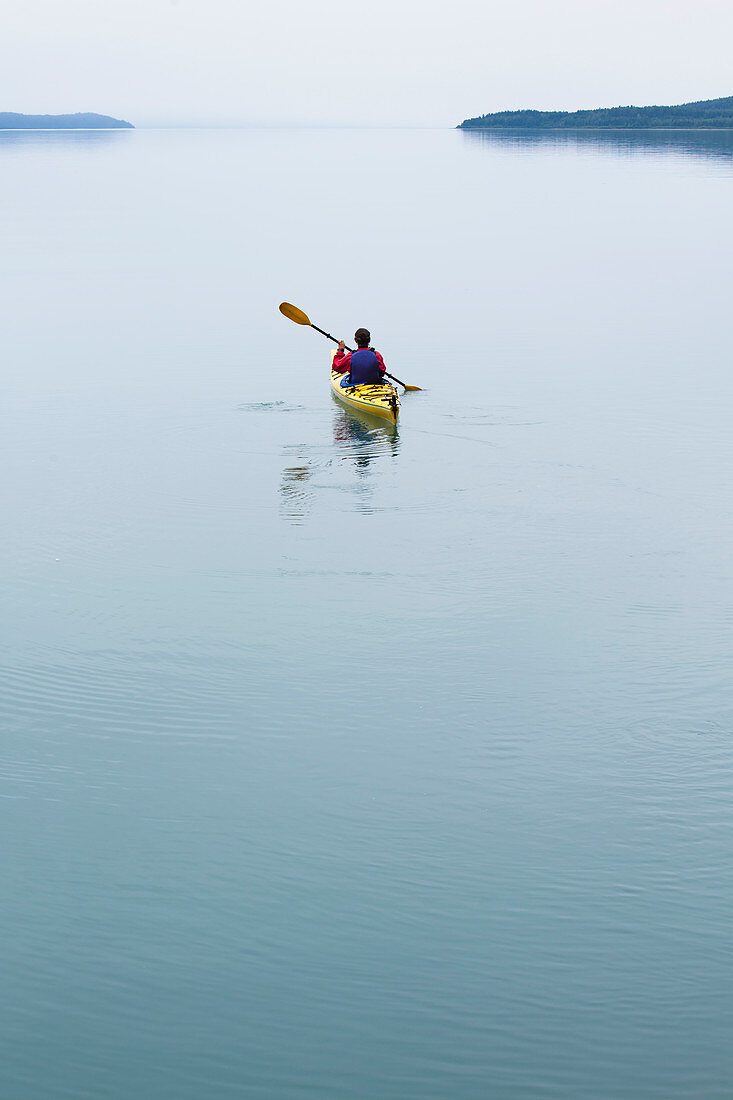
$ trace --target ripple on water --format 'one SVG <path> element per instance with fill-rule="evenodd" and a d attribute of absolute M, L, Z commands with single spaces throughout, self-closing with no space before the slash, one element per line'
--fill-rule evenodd
<path fill-rule="evenodd" d="M 233 739 L 237 728 L 232 712 L 231 672 L 210 668 L 199 670 L 181 661 L 150 660 L 140 656 L 132 659 L 113 654 L 97 654 L 82 663 L 26 665 L 22 667 L 0 666 L 0 719 L 24 731 L 44 730 L 51 734 L 56 727 L 91 738 L 174 738 L 180 741 Z"/>
<path fill-rule="evenodd" d="M 236 406 L 237 411 L 246 412 L 278 412 L 282 413 L 291 412 L 300 412 L 307 411 L 306 406 L 299 404 L 293 404 L 283 400 L 268 402 L 261 402 L 243 403 Z"/>

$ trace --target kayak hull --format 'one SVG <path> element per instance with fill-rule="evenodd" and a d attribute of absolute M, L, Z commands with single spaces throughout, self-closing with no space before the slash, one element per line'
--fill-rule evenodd
<path fill-rule="evenodd" d="M 396 424 L 399 411 L 399 396 L 396 388 L 386 381 L 379 383 L 344 387 L 340 384 L 345 375 L 331 370 L 331 388 L 341 402 L 349 407 L 392 424 Z"/>

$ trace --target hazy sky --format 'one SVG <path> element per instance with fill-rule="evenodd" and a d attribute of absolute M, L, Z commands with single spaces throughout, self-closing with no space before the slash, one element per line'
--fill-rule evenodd
<path fill-rule="evenodd" d="M 92 110 L 119 116 L 137 124 L 328 124 L 448 126 L 486 111 L 527 107 L 570 109 L 623 104 L 673 103 L 733 94 L 733 2 L 726 0 L 475 0 L 376 0 L 358 5 L 345 0 L 282 0 L 270 4 L 237 0 L 5 0 L 0 35 L 0 110 L 46 113 Z"/>

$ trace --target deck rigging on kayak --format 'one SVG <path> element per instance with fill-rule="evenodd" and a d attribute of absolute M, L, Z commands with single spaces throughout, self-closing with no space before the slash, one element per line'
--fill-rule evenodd
<path fill-rule="evenodd" d="M 383 419 L 395 425 L 399 412 L 399 398 L 397 389 L 387 381 L 350 385 L 347 374 L 331 369 L 331 386 L 334 393 L 344 404 L 363 413 Z"/>

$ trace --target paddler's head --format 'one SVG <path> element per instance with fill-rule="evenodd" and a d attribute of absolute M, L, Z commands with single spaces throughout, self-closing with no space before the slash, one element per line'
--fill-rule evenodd
<path fill-rule="evenodd" d="M 371 336 L 369 330 L 364 328 L 360 328 L 355 331 L 354 338 L 358 348 L 368 348 L 370 343 Z"/>

